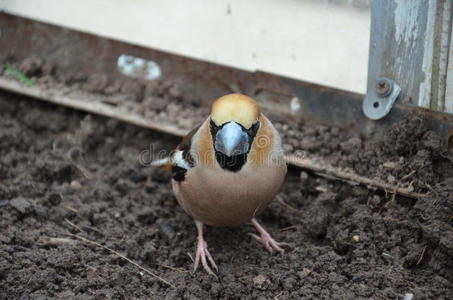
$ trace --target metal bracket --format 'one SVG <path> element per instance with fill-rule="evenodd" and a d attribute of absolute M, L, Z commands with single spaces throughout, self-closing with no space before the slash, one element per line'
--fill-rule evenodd
<path fill-rule="evenodd" d="M 376 120 L 382 119 L 384 117 L 389 113 L 393 105 L 397 99 L 401 91 L 400 86 L 396 82 L 391 79 L 387 78 L 381 78 L 375 83 L 375 88 L 370 90 L 364 99 L 362 108 L 364 113 L 369 119 Z"/>

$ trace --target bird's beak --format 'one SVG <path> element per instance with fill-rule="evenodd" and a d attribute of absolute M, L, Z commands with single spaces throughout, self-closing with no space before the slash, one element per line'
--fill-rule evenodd
<path fill-rule="evenodd" d="M 249 138 L 248 134 L 244 131 L 240 125 L 233 121 L 230 121 L 223 126 L 216 134 L 215 141 L 215 150 L 220 152 L 230 157 L 246 153 L 249 151 L 250 145 Z"/>

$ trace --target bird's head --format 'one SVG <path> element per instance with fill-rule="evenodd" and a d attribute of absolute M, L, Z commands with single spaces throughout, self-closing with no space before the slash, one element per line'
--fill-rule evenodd
<path fill-rule="evenodd" d="M 234 157 L 240 155 L 246 155 L 249 151 L 260 125 L 259 120 L 260 112 L 258 104 L 254 100 L 247 96 L 240 94 L 229 94 L 218 99 L 213 103 L 210 120 L 210 126 L 213 142 L 213 146 L 216 152 L 229 157 Z"/>

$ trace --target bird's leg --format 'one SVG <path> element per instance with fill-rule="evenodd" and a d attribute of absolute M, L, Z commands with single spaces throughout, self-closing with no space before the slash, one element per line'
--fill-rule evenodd
<path fill-rule="evenodd" d="M 284 249 L 279 246 L 289 246 L 289 244 L 283 242 L 279 242 L 275 241 L 267 231 L 259 224 L 255 218 L 254 218 L 250 220 L 252 224 L 256 229 L 260 235 L 261 236 L 259 236 L 255 234 L 249 233 L 252 237 L 263 244 L 265 248 L 272 252 L 275 250 L 279 251 L 280 253 L 284 253 Z"/>
<path fill-rule="evenodd" d="M 200 221 L 195 221 L 196 226 L 197 230 L 197 245 L 196 256 L 194 266 L 194 271 L 193 269 L 194 273 L 198 267 L 200 260 L 205 270 L 210 274 L 216 276 L 211 267 L 218 271 L 218 268 L 213 259 L 207 248 L 207 244 L 203 237 L 203 223 L 199 222 Z M 209 265 L 210 262 L 211 268 Z"/>

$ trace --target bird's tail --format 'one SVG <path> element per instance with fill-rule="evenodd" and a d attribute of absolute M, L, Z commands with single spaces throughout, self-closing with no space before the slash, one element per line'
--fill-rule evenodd
<path fill-rule="evenodd" d="M 166 158 L 156 160 L 152 162 L 151 163 L 150 165 L 154 167 L 160 167 L 164 169 L 165 170 L 170 172 L 172 168 L 171 165 L 171 161 L 170 157 L 166 157 Z"/>
<path fill-rule="evenodd" d="M 167 158 L 160 159 L 153 161 L 152 161 L 150 165 L 153 166 L 157 167 L 161 167 L 167 164 L 170 164 L 170 157 L 165 157 Z"/>

